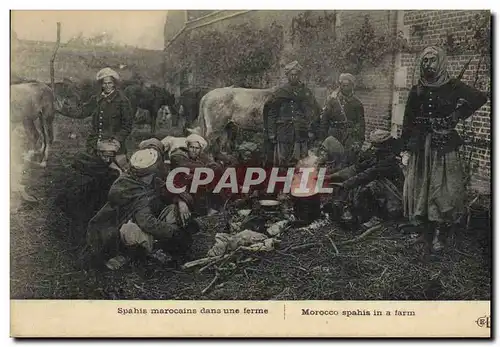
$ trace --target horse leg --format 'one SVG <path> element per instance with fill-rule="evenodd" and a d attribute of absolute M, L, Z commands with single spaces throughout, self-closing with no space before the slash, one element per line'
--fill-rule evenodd
<path fill-rule="evenodd" d="M 40 116 L 40 120 L 42 125 L 42 136 L 43 140 L 42 153 L 42 159 L 40 165 L 42 167 L 46 167 L 47 165 L 48 158 L 51 147 L 53 140 L 53 123 L 54 117 L 51 115 L 47 115 L 42 113 Z"/>
<path fill-rule="evenodd" d="M 35 154 L 35 149 L 39 136 L 38 130 L 35 124 L 35 120 L 31 118 L 25 118 L 23 121 L 24 128 L 26 137 L 28 141 L 27 147 L 27 151 L 24 151 L 23 156 L 27 161 L 32 161 L 33 157 Z"/>
<path fill-rule="evenodd" d="M 230 122 L 226 127 L 225 131 L 226 143 L 226 147 L 228 152 L 230 153 L 236 150 L 236 143 L 238 130 L 236 125 L 234 123 Z"/>

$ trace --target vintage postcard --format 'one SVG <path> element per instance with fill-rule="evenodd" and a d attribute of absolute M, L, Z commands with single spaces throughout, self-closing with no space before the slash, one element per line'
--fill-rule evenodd
<path fill-rule="evenodd" d="M 492 75 L 491 10 L 174 10 L 53 11 L 11 10 L 10 125 L 11 145 L 10 316 L 12 337 L 404 337 L 491 338 L 492 259 L 491 124 Z"/>

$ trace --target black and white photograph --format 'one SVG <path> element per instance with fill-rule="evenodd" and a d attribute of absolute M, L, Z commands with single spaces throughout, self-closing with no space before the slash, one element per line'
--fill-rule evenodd
<path fill-rule="evenodd" d="M 492 296 L 492 200 L 491 165 L 492 15 L 490 10 L 325 10 L 86 10 L 11 10 L 10 123 L 10 299 L 103 300 L 345 301 L 490 301 Z"/>

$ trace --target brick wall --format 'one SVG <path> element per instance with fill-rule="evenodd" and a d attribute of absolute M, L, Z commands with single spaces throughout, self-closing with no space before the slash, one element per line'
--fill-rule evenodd
<path fill-rule="evenodd" d="M 377 34 L 396 35 L 401 32 L 407 39 L 413 52 L 418 52 L 429 44 L 442 45 L 448 33 L 452 33 L 456 36 L 471 35 L 464 24 L 481 11 L 392 11 L 388 10 L 368 11 L 355 11 L 337 11 L 337 24 L 336 29 L 338 35 L 360 27 L 367 15 Z M 365 67 L 359 76 L 363 87 L 355 91 L 365 107 L 366 127 L 367 134 L 376 127 L 391 130 L 395 136 L 400 134 L 403 114 L 408 92 L 414 82 L 414 70 L 417 53 L 399 53 L 388 55 L 380 65 L 375 67 Z M 204 28 L 223 30 L 229 25 L 247 22 L 264 28 L 275 21 L 285 27 L 284 48 L 283 57 L 293 56 L 294 45 L 290 39 L 290 26 L 293 18 L 303 11 L 251 11 L 243 15 L 213 23 Z M 477 169 L 474 180 L 490 181 L 490 149 L 465 147 L 463 151 L 465 156 L 472 150 L 472 157 Z M 470 118 L 477 138 L 491 141 L 490 112 L 491 108 L 489 102 Z M 452 76 L 456 76 L 471 56 L 471 53 L 456 55 L 449 55 L 449 71 Z M 470 85 L 474 83 L 479 56 L 475 55 L 462 80 Z M 478 70 L 479 76 L 476 88 L 485 89 L 489 84 L 488 70 L 484 65 Z M 317 98 L 320 103 L 324 102 L 327 92 L 332 86 L 309 84 L 317 93 Z M 283 76 L 281 69 L 270 73 L 271 84 L 280 82 Z M 312 11 L 320 14 L 324 11 Z M 286 62 L 284 57 L 282 63 Z"/>
<path fill-rule="evenodd" d="M 418 52 L 430 45 L 437 45 L 446 49 L 450 47 L 445 44 L 447 35 L 451 33 L 455 38 L 462 37 L 471 37 L 472 32 L 468 30 L 466 23 L 476 15 L 485 11 L 442 11 L 404 11 L 404 30 L 412 49 Z M 473 177 L 473 185 L 484 185 L 480 181 L 490 181 L 491 173 L 491 131 L 490 116 L 491 108 L 490 101 L 489 101 L 466 122 L 465 129 L 473 129 L 475 139 L 485 140 L 486 144 L 474 147 L 466 146 L 462 149 L 465 158 L 469 157 L 472 150 L 472 161 L 477 167 Z M 472 61 L 463 76 L 462 81 L 472 86 L 477 78 L 475 87 L 486 92 L 490 81 L 489 69 L 485 66 L 485 62 L 478 68 L 480 57 L 477 53 L 448 53 L 448 71 L 454 78 L 458 75 L 468 60 L 472 57 Z M 411 86 L 416 82 L 415 65 L 417 53 L 411 54 L 407 53 L 402 55 L 400 66 L 406 69 L 406 87 L 402 89 L 399 95 L 399 103 L 404 104 Z M 460 123 L 457 128 L 461 132 L 464 126 Z"/>
<path fill-rule="evenodd" d="M 365 109 L 366 135 L 376 128 L 390 130 L 391 124 L 391 109 L 393 93 L 394 77 L 394 56 L 388 55 L 381 64 L 375 67 L 366 66 L 360 74 L 361 82 L 365 90 L 357 90 L 356 94 L 362 102 Z M 339 11 L 338 20 L 338 31 L 339 35 L 352 30 L 358 30 L 362 23 L 367 16 L 377 35 L 396 35 L 396 11 L 385 10 L 371 11 L 359 11 Z"/>
<path fill-rule="evenodd" d="M 391 125 L 392 88 L 394 75 L 393 68 L 393 56 L 388 56 L 379 67 L 367 67 L 361 74 L 363 79 L 362 83 L 365 88 L 357 91 L 358 96 L 365 106 L 367 132 L 377 128 L 389 129 Z M 194 30 L 212 29 L 225 30 L 229 25 L 248 23 L 257 27 L 266 27 L 275 22 L 283 26 L 285 30 L 284 35 L 284 50 L 280 69 L 270 72 L 268 79 L 271 85 L 283 82 L 282 66 L 288 62 L 286 57 L 293 57 L 294 45 L 291 41 L 290 34 L 292 19 L 303 11 L 279 11 L 269 10 L 267 11 L 251 11 L 242 15 L 222 20 Z M 370 21 L 378 34 L 395 34 L 395 11 L 338 11 L 339 24 L 338 28 L 340 33 L 359 28 L 363 22 L 365 15 L 369 17 Z M 326 94 L 326 89 L 331 86 L 309 83 L 309 86 L 318 91 L 318 101 L 323 104 Z M 219 86 L 215 81 L 205 81 L 203 76 L 199 76 L 195 72 L 194 83 L 203 85 L 209 83 Z M 324 11 L 312 11 L 312 15 L 321 15 Z"/>

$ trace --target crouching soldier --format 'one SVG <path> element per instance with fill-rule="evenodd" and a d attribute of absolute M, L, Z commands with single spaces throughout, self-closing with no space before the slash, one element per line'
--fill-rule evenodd
<path fill-rule="evenodd" d="M 223 170 L 223 166 L 221 162 L 217 162 L 204 152 L 208 145 L 207 141 L 202 137 L 196 134 L 192 134 L 187 137 L 185 146 L 180 147 L 171 152 L 170 159 L 172 168 L 188 168 L 190 173 L 179 183 L 188 187 L 189 192 L 194 178 L 194 173 L 197 168 L 208 168 L 213 170 L 215 177 L 220 176 Z M 215 184 L 215 180 L 205 186 L 200 186 L 194 194 L 195 206 L 195 213 L 200 216 L 203 215 L 211 215 L 217 213 L 217 209 L 221 207 L 221 201 L 219 196 L 212 193 Z"/>
<path fill-rule="evenodd" d="M 344 166 L 346 159 L 345 150 L 343 145 L 336 138 L 332 136 L 328 136 L 321 144 L 317 151 L 318 160 L 319 166 L 326 168 L 326 173 L 331 174 Z"/>
<path fill-rule="evenodd" d="M 107 261 L 106 266 L 114 271 L 127 263 L 132 255 L 152 255 L 155 248 L 160 248 L 178 260 L 182 260 L 189 250 L 192 243 L 192 234 L 198 231 L 198 225 L 191 217 L 190 209 L 192 201 L 188 193 L 183 193 L 176 195 L 171 194 L 165 189 L 162 146 L 159 140 L 157 144 L 150 142 L 141 144 L 144 149 L 140 149 L 132 155 L 129 165 L 130 169 L 119 177 L 110 188 L 107 204 L 89 222 L 87 234 L 87 246 L 94 255 L 102 255 L 112 258 Z"/>
<path fill-rule="evenodd" d="M 344 204 L 346 210 L 342 217 L 345 221 L 357 223 L 365 223 L 364 227 L 371 227 L 382 219 L 387 219 L 397 217 L 402 213 L 402 193 L 404 178 L 400 165 L 401 161 L 398 156 L 399 150 L 397 140 L 391 136 L 390 131 L 376 129 L 372 132 L 369 139 L 371 147 L 362 154 L 356 164 L 326 177 L 331 182 L 340 182 L 335 184 L 340 187 L 340 195 L 348 203 Z"/>

